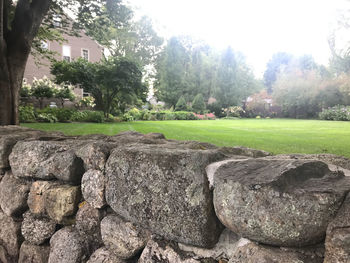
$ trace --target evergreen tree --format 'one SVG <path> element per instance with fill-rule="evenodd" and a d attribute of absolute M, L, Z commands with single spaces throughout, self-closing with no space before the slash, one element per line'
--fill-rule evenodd
<path fill-rule="evenodd" d="M 202 112 L 206 110 L 206 105 L 204 101 L 203 95 L 199 93 L 199 94 L 196 95 L 192 103 L 192 108 L 194 112 L 199 113 L 204 113 Z"/>
<path fill-rule="evenodd" d="M 185 96 L 181 96 L 177 102 L 175 108 L 176 111 L 185 111 L 187 110 L 187 106 L 186 101 L 184 97 Z"/>

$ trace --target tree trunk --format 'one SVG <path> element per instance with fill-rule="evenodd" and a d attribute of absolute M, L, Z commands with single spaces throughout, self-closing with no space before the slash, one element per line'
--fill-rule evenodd
<path fill-rule="evenodd" d="M 10 10 L 9 11 L 10 2 L 5 0 L 0 0 L 0 125 L 19 125 L 18 113 L 19 99 L 19 94 L 28 57 L 30 53 L 32 42 L 37 33 L 44 15 L 47 13 L 52 0 L 18 0 L 16 5 L 15 14 L 10 28 L 7 23 Z"/>

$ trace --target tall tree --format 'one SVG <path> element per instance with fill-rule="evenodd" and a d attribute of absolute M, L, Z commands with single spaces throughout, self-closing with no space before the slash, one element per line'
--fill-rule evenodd
<path fill-rule="evenodd" d="M 189 56 L 184 47 L 181 43 L 178 38 L 172 37 L 169 41 L 167 45 L 159 58 L 158 62 L 156 66 L 157 72 L 155 87 L 155 93 L 157 98 L 165 102 L 170 106 L 175 106 L 178 100 L 185 92 L 186 88 L 186 84 L 185 80 L 187 67 L 190 60 Z"/>
<path fill-rule="evenodd" d="M 19 93 L 27 60 L 30 53 L 33 40 L 45 15 L 48 11 L 51 3 L 49 0 L 19 0 L 15 7 L 13 1 L 7 0 L 0 0 L 0 125 L 19 124 L 18 117 Z"/>
<path fill-rule="evenodd" d="M 0 0 L 0 125 L 18 124 L 18 115 L 19 93 L 27 60 L 33 46 L 36 47 L 40 46 L 40 40 L 47 38 L 57 38 L 56 32 L 52 30 L 54 22 L 60 22 L 62 32 L 70 26 L 75 28 L 82 27 L 87 27 L 92 20 L 104 10 L 102 7 L 106 5 L 106 15 L 114 16 L 116 14 L 112 10 L 121 5 L 121 0 L 96 0 L 92 1 L 86 0 L 20 0 L 16 1 L 10 0 Z M 77 17 L 77 21 L 73 24 L 67 20 L 63 14 L 63 9 L 69 9 L 76 12 Z M 39 31 L 39 38 L 35 39 Z"/>
<path fill-rule="evenodd" d="M 127 59 L 110 57 L 108 60 L 97 63 L 92 63 L 83 59 L 79 59 L 72 62 L 60 61 L 53 64 L 51 72 L 55 76 L 55 80 L 58 84 L 63 82 L 82 86 L 86 91 L 91 92 L 95 100 L 97 108 L 104 111 L 106 117 L 114 107 L 123 112 L 124 112 L 127 105 L 134 103 L 138 100 L 146 101 L 147 88 L 142 82 L 142 73 L 137 64 Z"/>
<path fill-rule="evenodd" d="M 240 53 L 235 51 L 229 46 L 222 54 L 220 63 L 218 67 L 216 80 L 215 87 L 214 96 L 219 104 L 221 105 L 221 108 L 225 108 L 231 106 L 241 105 L 246 98 L 251 94 L 258 90 L 258 84 L 255 79 L 253 74 L 246 64 L 244 56 Z"/>
<path fill-rule="evenodd" d="M 277 75 L 283 70 L 283 67 L 285 67 L 289 64 L 292 59 L 292 55 L 289 54 L 284 52 L 281 52 L 274 54 L 270 60 L 268 61 L 266 69 L 264 73 L 264 83 L 267 87 L 268 93 L 272 93 L 272 87 L 274 83 L 277 79 Z"/>

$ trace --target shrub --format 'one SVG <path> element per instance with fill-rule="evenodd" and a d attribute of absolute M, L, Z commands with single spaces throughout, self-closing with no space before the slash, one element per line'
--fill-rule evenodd
<path fill-rule="evenodd" d="M 241 117 L 241 114 L 245 113 L 244 112 L 244 110 L 239 106 L 233 106 L 223 109 L 224 113 L 225 113 L 226 117 Z"/>
<path fill-rule="evenodd" d="M 174 112 L 175 114 L 175 120 L 194 120 L 198 119 L 195 115 L 195 114 L 191 112 L 181 111 L 177 111 L 179 112 Z"/>
<path fill-rule="evenodd" d="M 129 113 L 128 112 L 124 114 L 123 113 L 122 120 L 125 121 L 134 121 L 134 117 Z"/>
<path fill-rule="evenodd" d="M 323 120 L 327 120 L 344 121 L 350 121 L 350 106 L 346 106 L 338 105 L 327 109 L 323 109 L 322 112 L 319 113 L 319 118 Z"/>
<path fill-rule="evenodd" d="M 31 88 L 31 94 L 39 100 L 40 108 L 42 108 L 43 104 L 43 99 L 46 98 L 50 98 L 54 96 L 55 91 L 57 88 L 57 86 L 49 79 L 46 76 L 41 79 L 34 79 Z"/>
<path fill-rule="evenodd" d="M 167 120 L 175 120 L 176 118 L 176 113 L 171 111 L 166 111 L 165 114 L 164 119 Z"/>
<path fill-rule="evenodd" d="M 203 95 L 201 94 L 197 94 L 194 98 L 193 102 L 192 103 L 192 108 L 194 112 L 198 113 L 203 114 L 203 113 L 206 109 L 206 105 L 204 101 Z"/>
<path fill-rule="evenodd" d="M 90 110 L 86 111 L 87 112 L 87 116 L 86 121 L 89 122 L 101 123 L 104 122 L 105 116 L 104 118 L 104 113 L 101 111 L 88 111 Z"/>
<path fill-rule="evenodd" d="M 73 113 L 71 117 L 72 122 L 73 121 L 80 122 L 84 122 L 87 118 L 87 112 L 83 111 L 77 111 Z"/>
<path fill-rule="evenodd" d="M 75 96 L 73 92 L 74 87 L 70 85 L 65 85 L 63 86 L 56 86 L 56 88 L 54 91 L 54 97 L 60 99 L 62 108 L 64 104 L 64 100 L 67 99 L 71 101 L 73 101 L 75 98 Z"/>
<path fill-rule="evenodd" d="M 212 113 L 208 113 L 204 114 L 193 114 L 198 118 L 196 119 L 205 120 L 215 120 L 215 115 Z"/>
<path fill-rule="evenodd" d="M 23 97 L 30 97 L 32 94 L 31 86 L 28 84 L 23 84 L 20 90 L 20 96 Z"/>
<path fill-rule="evenodd" d="M 19 106 L 19 120 L 21 123 L 28 122 L 35 122 L 36 118 L 35 113 L 33 106 Z"/>
<path fill-rule="evenodd" d="M 87 110 L 83 111 L 78 111 L 73 113 L 71 119 L 72 121 L 81 122 L 89 122 L 102 123 L 105 119 L 104 115 L 102 111 L 94 111 Z"/>
<path fill-rule="evenodd" d="M 181 96 L 177 102 L 175 107 L 175 111 L 186 111 L 187 109 L 186 101 L 184 97 L 185 96 Z"/>
<path fill-rule="evenodd" d="M 54 115 L 58 122 L 68 122 L 70 121 L 72 116 L 75 111 L 75 110 L 63 108 L 50 108 L 48 107 L 41 110 L 37 110 L 37 113 L 40 114 L 49 114 Z"/>
<path fill-rule="evenodd" d="M 104 120 L 106 122 L 114 122 L 115 121 L 115 117 L 111 114 L 108 114 L 107 118 L 106 116 Z"/>
<path fill-rule="evenodd" d="M 143 114 L 141 119 L 144 120 L 150 120 L 151 116 L 152 116 L 150 112 L 149 111 L 145 111 Z"/>
<path fill-rule="evenodd" d="M 92 108 L 95 107 L 95 100 L 92 96 L 88 96 L 83 98 L 79 101 L 79 104 L 78 102 L 79 107 L 88 107 Z"/>
<path fill-rule="evenodd" d="M 52 115 L 54 114 L 48 113 L 39 113 L 37 117 L 37 121 L 41 122 L 54 123 L 58 121 L 56 117 L 56 116 Z"/>
<path fill-rule="evenodd" d="M 136 108 L 132 108 L 132 109 L 128 111 L 128 114 L 133 117 L 133 120 L 140 120 L 141 118 L 140 110 L 139 110 Z"/>

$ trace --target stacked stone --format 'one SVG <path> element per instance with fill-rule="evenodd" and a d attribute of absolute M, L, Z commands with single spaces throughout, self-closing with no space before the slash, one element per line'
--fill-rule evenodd
<path fill-rule="evenodd" d="M 310 263 L 327 262 L 349 262 L 350 219 L 350 198 L 346 197 L 350 189 L 350 177 L 346 177 L 349 160 L 332 156 L 319 155 L 269 156 L 267 152 L 241 147 L 227 147 L 221 148 L 206 143 L 166 140 L 162 134 L 142 134 L 134 132 L 127 132 L 112 136 L 96 135 L 69 137 L 56 133 L 45 133 L 24 128 L 8 126 L 0 129 L 0 262 L 87 262 L 92 263 L 105 262 L 116 263 L 137 262 L 141 263 L 160 262 L 189 263 L 196 262 L 245 263 L 268 262 L 306 262 Z"/>

